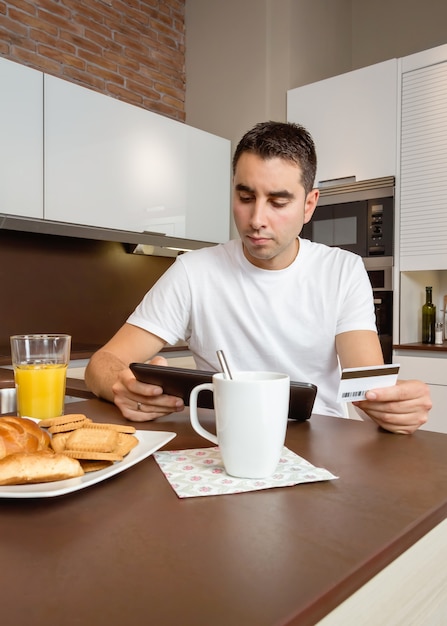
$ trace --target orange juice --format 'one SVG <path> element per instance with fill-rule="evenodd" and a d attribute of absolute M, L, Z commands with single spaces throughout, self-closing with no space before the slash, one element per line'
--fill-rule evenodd
<path fill-rule="evenodd" d="M 15 381 L 17 392 L 17 404 L 18 414 L 22 417 L 30 417 L 40 419 L 45 419 L 63 415 L 67 364 L 52 364 L 40 363 L 19 365 L 15 367 Z"/>

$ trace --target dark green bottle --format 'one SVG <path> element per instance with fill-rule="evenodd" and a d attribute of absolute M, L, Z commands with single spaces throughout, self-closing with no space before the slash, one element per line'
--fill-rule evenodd
<path fill-rule="evenodd" d="M 435 330 L 436 312 L 436 308 L 432 302 L 432 287 L 427 285 L 426 290 L 426 301 L 422 308 L 422 343 L 429 344 L 435 344 Z"/>

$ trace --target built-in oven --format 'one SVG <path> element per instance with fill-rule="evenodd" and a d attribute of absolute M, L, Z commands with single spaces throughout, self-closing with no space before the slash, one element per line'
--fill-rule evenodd
<path fill-rule="evenodd" d="M 392 363 L 393 327 L 393 257 L 367 257 L 363 259 L 373 290 L 377 329 L 381 345 L 385 363 Z"/>
<path fill-rule="evenodd" d="M 377 329 L 385 363 L 392 363 L 393 336 L 392 332 L 393 300 L 393 291 L 377 291 L 373 290 Z"/>
<path fill-rule="evenodd" d="M 331 246 L 336 246 L 351 251 L 363 257 L 393 257 L 394 213 L 394 177 L 389 177 L 384 179 L 375 179 L 356 183 L 344 184 L 320 189 L 320 196 L 317 207 L 310 222 L 304 225 L 301 235 L 305 238 Z"/>
<path fill-rule="evenodd" d="M 394 177 L 357 182 L 342 183 L 320 189 L 320 200 L 310 223 L 304 226 L 301 236 L 330 246 L 336 246 L 358 254 L 362 257 L 373 289 L 377 328 L 385 362 L 392 363 L 393 297 L 394 184 Z"/>

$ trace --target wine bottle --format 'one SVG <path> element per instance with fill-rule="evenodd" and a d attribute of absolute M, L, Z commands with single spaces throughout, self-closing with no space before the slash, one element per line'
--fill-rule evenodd
<path fill-rule="evenodd" d="M 427 285 L 426 290 L 426 299 L 425 303 L 422 308 L 422 343 L 429 344 L 435 344 L 435 330 L 436 312 L 436 308 L 432 301 L 432 287 Z"/>

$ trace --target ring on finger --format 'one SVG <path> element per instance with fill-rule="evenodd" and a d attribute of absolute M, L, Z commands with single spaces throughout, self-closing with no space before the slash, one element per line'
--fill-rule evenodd
<path fill-rule="evenodd" d="M 141 402 L 137 402 L 137 411 L 141 411 L 141 409 L 142 405 Z"/>

